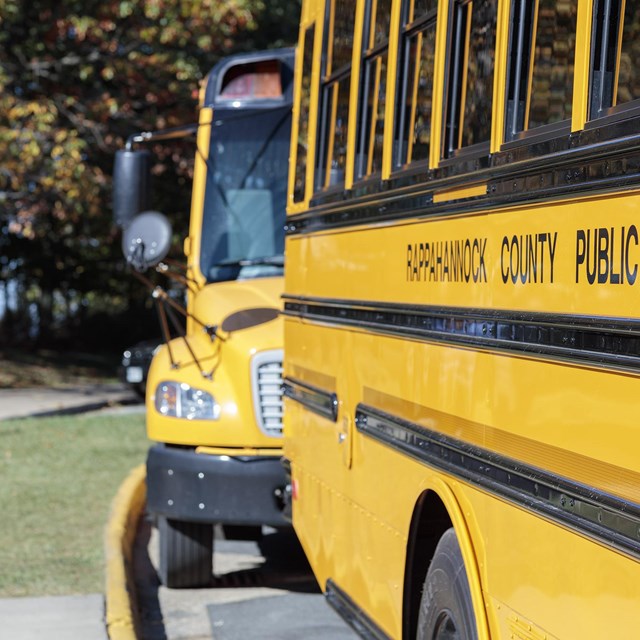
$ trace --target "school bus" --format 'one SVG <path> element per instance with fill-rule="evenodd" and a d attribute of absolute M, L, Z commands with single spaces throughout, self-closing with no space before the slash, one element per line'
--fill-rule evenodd
<path fill-rule="evenodd" d="M 166 341 L 153 355 L 146 384 L 146 427 L 153 444 L 147 457 L 147 510 L 157 522 L 159 533 L 159 572 L 162 583 L 173 588 L 208 585 L 212 574 L 213 524 L 222 524 L 226 534 L 234 538 L 259 537 L 262 525 L 281 527 L 290 526 L 282 513 L 286 477 L 280 461 L 282 453 L 282 361 L 283 329 L 280 314 L 284 258 L 284 232 L 293 81 L 294 49 L 282 49 L 231 56 L 222 60 L 210 71 L 202 88 L 198 126 L 134 135 L 116 158 L 114 212 L 123 229 L 123 250 L 135 273 L 153 267 L 183 284 L 187 308 L 182 308 L 166 289 L 155 287 L 151 278 L 137 273 L 152 287 Z M 172 139 L 196 129 L 197 143 L 188 238 L 183 239 L 187 270 L 181 271 L 166 257 L 173 234 L 168 220 L 158 212 L 144 211 L 149 198 L 149 151 L 132 147 L 137 143 Z"/>
<path fill-rule="evenodd" d="M 292 481 L 292 520 L 326 597 L 365 638 L 636 638 L 640 624 L 640 478 L 638 415 L 640 391 L 640 74 L 637 69 L 640 5 L 618 0 L 304 0 L 299 37 L 287 222 L 285 292 L 285 453 Z"/>

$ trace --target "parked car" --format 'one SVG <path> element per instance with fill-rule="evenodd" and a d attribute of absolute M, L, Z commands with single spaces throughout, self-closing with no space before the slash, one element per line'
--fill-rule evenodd
<path fill-rule="evenodd" d="M 124 351 L 122 356 L 121 377 L 123 381 L 131 386 L 137 394 L 144 398 L 146 390 L 146 385 L 148 370 L 154 354 L 160 345 L 158 340 L 147 340 L 138 343 Z"/>

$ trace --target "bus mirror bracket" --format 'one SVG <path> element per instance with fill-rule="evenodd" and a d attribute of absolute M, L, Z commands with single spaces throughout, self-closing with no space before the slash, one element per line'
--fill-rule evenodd
<path fill-rule="evenodd" d="M 197 130 L 197 124 L 190 124 L 160 131 L 146 131 L 130 135 L 126 142 L 125 149 L 116 151 L 113 172 L 113 214 L 115 224 L 125 230 L 136 215 L 151 208 L 151 152 L 146 149 L 133 149 L 134 144 L 139 144 L 179 139 L 194 135 Z"/>

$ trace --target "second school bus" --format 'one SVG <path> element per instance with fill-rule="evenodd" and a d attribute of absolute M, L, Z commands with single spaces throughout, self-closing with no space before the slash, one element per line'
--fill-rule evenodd
<path fill-rule="evenodd" d="M 287 223 L 285 291 L 285 452 L 291 474 L 293 523 L 327 598 L 365 638 L 631 638 L 640 629 L 640 232 L 640 74 L 637 70 L 640 6 L 622 1 L 553 0 L 305 0 L 300 31 Z"/>
<path fill-rule="evenodd" d="M 291 118 L 293 50 L 289 48 L 238 54 L 220 60 L 209 72 L 201 92 L 198 125 L 138 134 L 130 138 L 130 143 L 173 139 L 197 130 L 197 145 L 189 234 L 184 240 L 185 265 L 164 259 L 173 238 L 169 221 L 157 212 L 138 213 L 148 199 L 149 172 L 147 151 L 126 148 L 116 158 L 114 210 L 124 230 L 123 248 L 128 262 L 139 272 L 152 267 L 185 287 L 186 307 L 182 308 L 149 279 L 138 274 L 152 289 L 166 343 L 155 351 L 147 379 L 146 414 L 147 435 L 154 442 L 147 455 L 146 509 L 158 526 L 158 574 L 166 587 L 191 588 L 211 584 L 215 525 L 221 524 L 228 538 L 259 539 L 263 526 L 286 527 L 282 501 L 286 479 L 280 460 L 282 453 L 282 326 L 279 309 L 282 287 L 287 161 Z M 183 327 L 178 320 L 179 313 L 187 319 Z"/>

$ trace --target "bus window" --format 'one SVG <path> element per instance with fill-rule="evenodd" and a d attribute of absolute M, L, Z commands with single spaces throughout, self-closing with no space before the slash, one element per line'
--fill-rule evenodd
<path fill-rule="evenodd" d="M 458 150 L 482 144 L 482 151 L 487 150 L 491 132 L 491 124 L 497 0 L 476 0 L 472 2 L 464 0 L 456 0 L 453 4 L 451 15 L 450 41 L 444 145 L 444 157 L 449 158 L 455 155 Z"/>
<path fill-rule="evenodd" d="M 514 0 L 512 30 L 510 49 L 505 136 L 507 141 L 518 139 L 528 132 L 546 125 L 563 124 L 572 117 L 572 104 L 575 44 L 576 36 L 577 0 L 540 0 L 534 3 L 527 0 Z"/>
<path fill-rule="evenodd" d="M 322 73 L 321 96 L 320 144 L 318 158 L 317 187 L 321 189 L 344 182 L 347 150 L 347 129 L 349 110 L 349 94 L 351 74 L 351 58 L 355 5 L 348 0 L 334 0 L 328 4 L 327 25 L 323 47 L 324 68 Z"/>
<path fill-rule="evenodd" d="M 640 36 L 640 7 L 636 3 L 619 0 L 599 0 L 596 4 L 594 17 L 593 46 L 593 65 L 590 88 L 590 119 L 596 118 L 628 110 L 632 103 L 640 98 L 640 73 L 637 69 L 637 43 Z"/>
<path fill-rule="evenodd" d="M 304 35 L 302 77 L 301 82 L 301 95 L 298 120 L 298 143 L 296 148 L 294 192 L 293 196 L 294 202 L 301 202 L 305 199 L 307 155 L 309 128 L 308 124 L 311 88 L 311 79 L 315 33 L 315 27 L 313 26 L 307 28 Z"/>
<path fill-rule="evenodd" d="M 397 126 L 394 165 L 398 168 L 411 163 L 428 160 L 430 151 L 434 62 L 435 56 L 436 16 L 437 0 L 407 0 L 403 9 L 400 50 L 401 54 L 400 88 L 398 93 Z"/>
<path fill-rule="evenodd" d="M 356 158 L 356 177 L 359 178 L 381 172 L 382 163 L 384 125 L 384 116 L 386 100 L 386 83 L 388 51 L 390 0 L 371 0 L 368 7 L 368 25 L 364 28 L 369 31 L 364 40 L 365 48 L 363 67 L 362 112 Z"/>
<path fill-rule="evenodd" d="M 279 61 L 275 60 L 254 63 L 234 65 L 223 77 L 220 98 L 224 100 L 252 100 L 282 98 L 283 94 L 281 78 L 282 74 Z"/>

